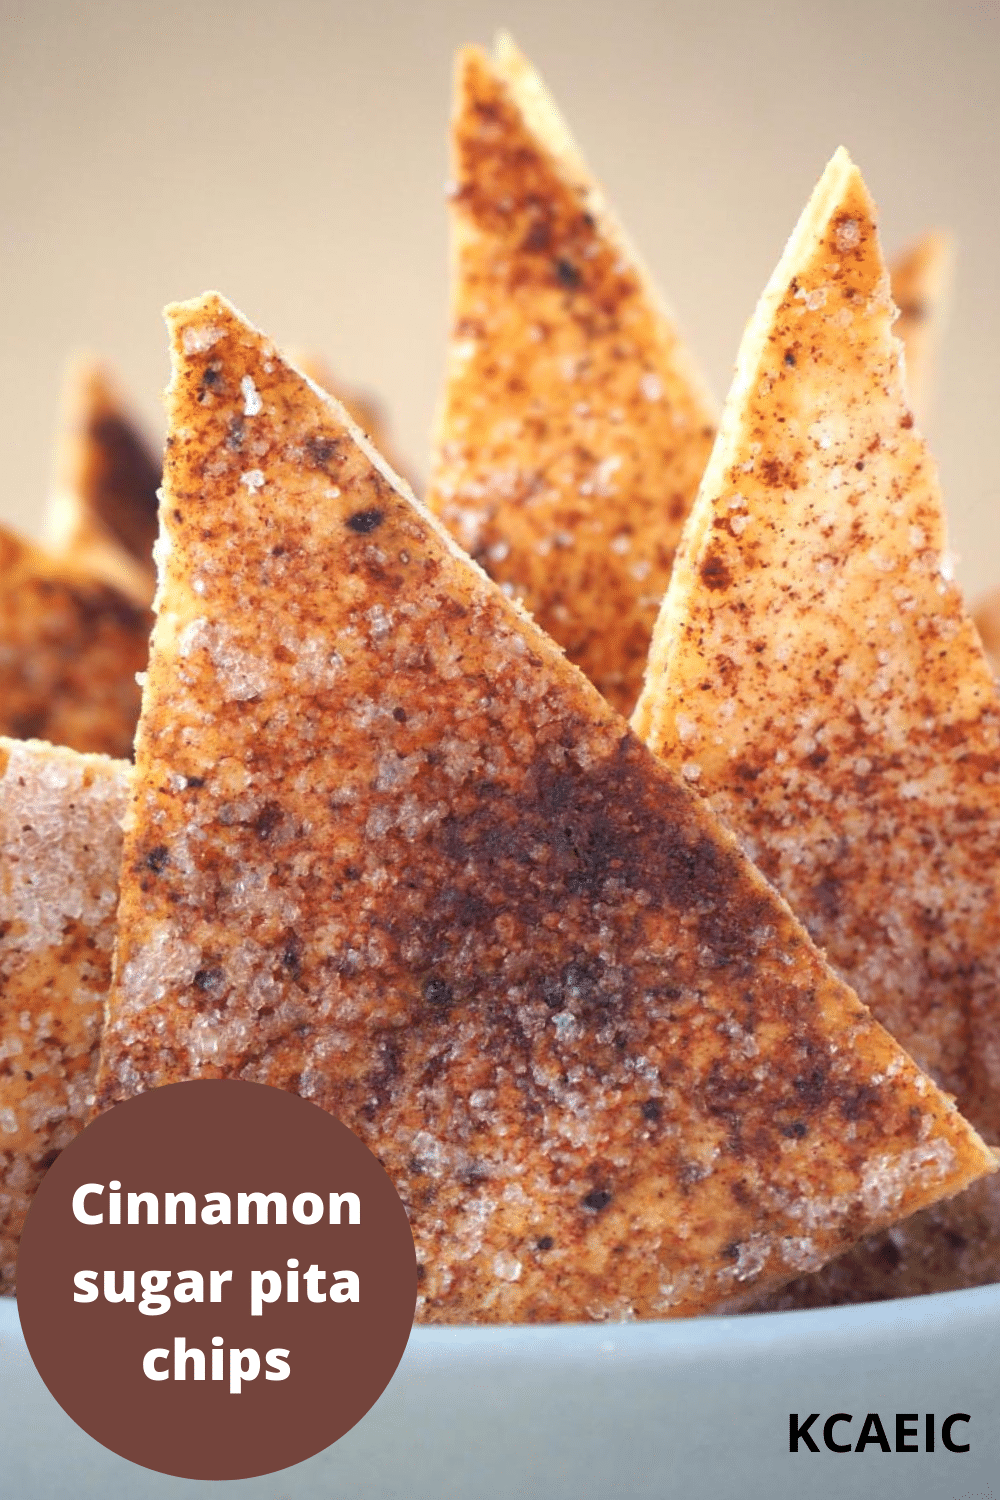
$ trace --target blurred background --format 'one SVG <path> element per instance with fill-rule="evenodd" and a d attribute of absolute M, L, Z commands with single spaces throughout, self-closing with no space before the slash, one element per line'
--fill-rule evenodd
<path fill-rule="evenodd" d="M 447 314 L 447 240 L 444 195 L 452 52 L 464 41 L 488 42 L 505 25 L 545 76 L 625 226 L 660 283 L 721 401 L 744 324 L 821 169 L 838 144 L 847 144 L 875 193 L 888 252 L 929 226 L 951 227 L 958 241 L 956 294 L 940 358 L 930 435 L 943 472 L 960 575 L 973 596 L 1000 579 L 1000 469 L 994 448 L 1000 405 L 1000 129 L 1000 5 L 899 0 L 771 0 L 771 4 L 640 0 L 541 4 L 534 0 L 283 0 L 280 5 L 138 0 L 0 0 L 0 412 L 0 518 L 36 534 L 49 481 L 63 361 L 75 349 L 105 354 L 159 441 L 159 395 L 168 375 L 161 305 L 215 287 L 284 346 L 318 351 L 344 379 L 378 394 L 389 412 L 398 449 L 421 479 L 442 369 Z"/>

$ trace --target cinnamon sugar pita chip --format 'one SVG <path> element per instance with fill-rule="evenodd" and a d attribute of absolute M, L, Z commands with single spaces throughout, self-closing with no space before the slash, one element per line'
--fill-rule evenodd
<path fill-rule="evenodd" d="M 952 237 L 943 231 L 930 231 L 918 238 L 896 257 L 890 268 L 892 297 L 900 312 L 893 330 L 904 346 L 906 386 L 915 415 L 920 423 L 926 419 L 933 374 L 933 363 L 946 313 L 953 276 L 954 248 Z"/>
<path fill-rule="evenodd" d="M 159 604 L 126 830 L 117 962 L 102 1053 L 99 1106 L 181 1078 L 236 1076 L 291 1089 L 332 1111 L 375 1149 L 405 1199 L 423 1271 L 419 1316 L 428 1321 L 579 1319 L 693 1313 L 818 1263 L 872 1226 L 884 1224 L 992 1169 L 992 1160 L 955 1111 L 825 965 L 792 916 L 682 780 L 655 759 L 545 635 L 472 564 L 402 486 L 336 402 L 323 399 L 219 296 L 171 308 L 173 347 Z"/>
<path fill-rule="evenodd" d="M 145 607 L 76 564 L 55 557 L 0 527 L 0 732 L 19 738 L 41 738 L 85 752 L 101 752 L 122 757 L 130 756 L 141 695 L 135 677 L 146 665 L 151 617 Z"/>
<path fill-rule="evenodd" d="M 613 217 L 538 75 L 505 37 L 493 59 L 472 47 L 459 54 L 453 137 L 452 242 L 452 328 L 444 397 L 439 418 L 428 503 L 489 574 L 520 600 L 617 709 L 629 712 L 639 691 L 649 640 L 683 522 L 711 447 L 714 408 L 666 307 Z"/>
<path fill-rule="evenodd" d="M 148 605 L 156 582 L 151 549 L 156 539 L 160 467 L 104 364 L 91 358 L 80 358 L 67 371 L 62 421 L 57 448 L 56 482 L 50 502 L 46 534 L 53 551 Z"/>
<path fill-rule="evenodd" d="M 745 333 L 729 401 L 657 626 L 646 682 L 633 722 L 647 742 L 703 794 L 877 1016 L 993 1142 L 1000 1131 L 1000 700 L 976 633 L 947 565 L 944 515 L 936 470 L 909 408 L 873 205 L 857 169 L 842 150 L 831 160 Z M 1000 1220 L 995 1192 L 992 1239 L 979 1245 L 979 1280 L 1000 1273 Z M 947 1224 L 914 1258 L 947 1259 Z M 894 1270 L 900 1257 L 890 1244 L 883 1267 Z M 871 1263 L 857 1281 L 872 1295 Z M 912 1230 L 892 1231 L 897 1250 Z"/>
<path fill-rule="evenodd" d="M 0 1293 L 13 1292 L 18 1239 L 31 1198 L 48 1165 L 84 1124 L 92 1104 L 103 1006 L 110 980 L 121 845 L 120 821 L 125 807 L 130 766 L 98 756 L 84 756 L 46 744 L 0 739 Z"/>

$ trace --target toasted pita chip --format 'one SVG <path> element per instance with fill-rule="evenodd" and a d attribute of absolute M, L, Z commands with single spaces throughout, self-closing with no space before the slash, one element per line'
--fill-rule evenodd
<path fill-rule="evenodd" d="M 713 406 L 669 313 L 613 218 L 537 74 L 505 38 L 492 61 L 475 48 L 459 55 L 454 127 L 452 336 L 428 502 L 472 555 L 527 607 L 615 706 L 627 713 L 638 694 L 650 636 L 682 526 L 709 451 L 714 430 Z"/>
<path fill-rule="evenodd" d="M 904 345 L 906 385 L 915 415 L 921 424 L 926 420 L 933 378 L 933 364 L 947 311 L 953 276 L 954 244 L 951 235 L 941 231 L 927 232 L 905 249 L 893 262 L 891 268 L 892 297 L 900 312 L 893 331 Z"/>
<path fill-rule="evenodd" d="M 747 329 L 720 432 L 658 622 L 646 684 L 633 721 L 650 745 L 702 792 L 877 1016 L 993 1142 L 1000 1132 L 1000 700 L 972 622 L 946 567 L 944 516 L 936 471 L 909 409 L 872 201 L 847 153 L 838 151 L 817 188 Z M 981 1260 L 1000 1274 L 1000 1216 Z"/>
<path fill-rule="evenodd" d="M 46 538 L 53 551 L 148 606 L 156 583 L 151 549 L 156 539 L 160 468 L 103 363 L 85 357 L 70 365 L 66 380 L 62 423 L 57 450 L 56 480 L 46 521 Z"/>
<path fill-rule="evenodd" d="M 41 738 L 85 752 L 101 752 L 122 757 L 130 756 L 141 696 L 135 675 L 146 666 L 151 615 L 135 601 L 76 566 L 58 559 L 0 527 L 0 732 L 19 738 Z"/>
<path fill-rule="evenodd" d="M 331 1110 L 376 1150 L 406 1202 L 424 1275 L 420 1316 L 431 1321 L 520 1320 L 691 1313 L 757 1281 L 766 1287 L 993 1166 L 979 1140 L 824 963 L 796 922 L 698 798 L 649 753 L 552 643 L 466 559 L 398 482 L 340 406 L 318 394 L 220 297 L 171 309 L 174 365 L 162 520 L 164 569 L 126 833 L 118 953 L 98 1090 L 101 1105 L 180 1078 L 237 1076 L 291 1089 Z M 256 413 L 233 430 L 249 389 Z"/>
<path fill-rule="evenodd" d="M 35 1189 L 53 1159 L 84 1125 L 93 1102 L 98 1043 L 110 977 L 121 848 L 121 819 L 124 812 L 130 766 L 98 756 L 84 756 L 46 744 L 0 739 L 0 1293 L 13 1292 L 20 1229 Z"/>

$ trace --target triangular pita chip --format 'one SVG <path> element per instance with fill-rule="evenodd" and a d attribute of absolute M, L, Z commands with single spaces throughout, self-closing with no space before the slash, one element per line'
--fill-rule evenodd
<path fill-rule="evenodd" d="M 152 550 L 156 537 L 160 467 L 103 363 L 84 357 L 71 364 L 66 377 L 62 422 L 58 439 L 55 483 L 46 520 L 46 538 L 53 551 L 149 605 L 156 584 Z"/>
<path fill-rule="evenodd" d="M 294 1090 L 333 1112 L 376 1150 L 406 1202 L 423 1272 L 420 1316 L 431 1321 L 524 1320 L 688 1313 L 817 1263 L 866 1230 L 951 1191 L 993 1166 L 976 1136 L 824 963 L 795 920 L 683 781 L 654 758 L 553 644 L 455 546 L 397 480 L 335 402 L 323 399 L 220 297 L 172 308 L 173 361 L 163 513 L 165 563 L 126 831 L 116 968 L 102 1057 L 99 1105 L 181 1078 L 238 1076 Z M 248 388 L 257 411 L 231 439 Z"/>
<path fill-rule="evenodd" d="M 459 55 L 453 138 L 452 234 L 453 238 L 452 331 L 428 503 L 491 576 L 518 597 L 616 707 L 629 712 L 639 691 L 649 640 L 683 522 L 709 452 L 714 429 L 714 408 L 667 309 L 612 216 L 540 79 L 508 39 L 501 39 L 494 59 L 471 47 Z"/>
<path fill-rule="evenodd" d="M 1000 1136 L 1000 701 L 976 633 L 946 564 L 944 515 L 935 467 L 909 409 L 871 198 L 847 154 L 839 151 L 826 170 L 747 329 L 723 420 L 661 613 L 635 726 L 706 797 L 877 1016 L 993 1142 Z M 1000 1221 L 985 1253 L 1000 1272 Z"/>
<path fill-rule="evenodd" d="M 933 365 L 947 309 L 953 276 L 954 248 L 952 237 L 943 231 L 929 231 L 916 240 L 897 256 L 890 268 L 892 297 L 900 312 L 893 330 L 904 346 L 906 388 L 919 424 L 926 420 L 934 374 Z"/>
<path fill-rule="evenodd" d="M 130 766 L 98 756 L 84 756 L 46 744 L 2 739 L 0 743 L 0 1292 L 13 1292 L 17 1247 L 24 1218 L 37 1184 L 52 1160 L 85 1123 L 93 1102 L 98 1043 L 111 968 L 121 848 L 121 819 L 125 806 Z"/>
<path fill-rule="evenodd" d="M 0 527 L 0 732 L 19 738 L 41 738 L 85 752 L 98 752 L 129 757 L 141 698 L 135 675 L 146 666 L 151 617 L 145 607 L 75 564 L 51 556 L 41 549 Z"/>

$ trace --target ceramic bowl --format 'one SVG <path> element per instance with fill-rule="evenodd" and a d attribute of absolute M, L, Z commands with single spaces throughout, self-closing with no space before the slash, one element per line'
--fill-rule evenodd
<path fill-rule="evenodd" d="M 1000 1500 L 1000 1286 L 865 1306 L 646 1324 L 491 1328 L 416 1328 L 394 1379 L 374 1409 L 341 1441 L 298 1466 L 258 1479 L 221 1484 L 175 1479 L 142 1469 L 106 1450 L 75 1426 L 48 1394 L 28 1357 L 13 1301 L 0 1302 L 0 1495 L 9 1500 L 157 1500 L 161 1497 L 266 1497 L 270 1500 L 655 1500 L 676 1496 L 689 1500 L 839 1500 L 877 1494 L 881 1500 Z M 903 1441 L 919 1451 L 884 1453 L 869 1423 L 870 1442 L 856 1451 L 869 1412 L 877 1412 L 894 1451 L 897 1413 L 905 1417 Z M 803 1421 L 818 1413 L 808 1430 L 820 1450 L 789 1452 L 789 1414 Z M 941 1443 L 944 1418 L 957 1412 L 969 1420 L 952 1424 L 951 1440 L 969 1451 L 951 1452 Z M 837 1412 L 854 1418 L 831 1427 L 831 1436 L 847 1453 L 827 1450 L 822 1425 Z M 925 1451 L 926 1414 L 935 1417 L 935 1450 Z"/>

